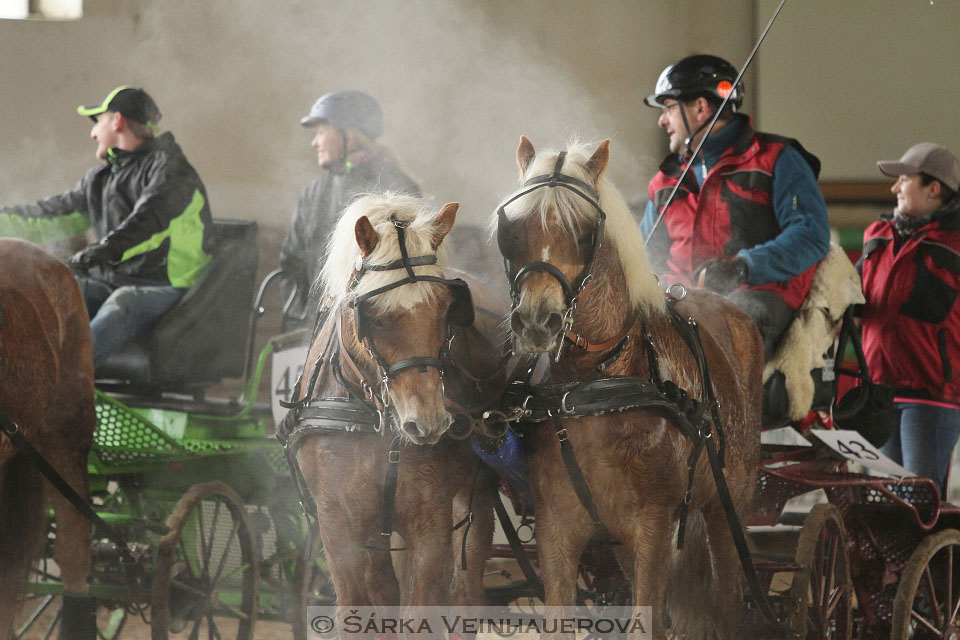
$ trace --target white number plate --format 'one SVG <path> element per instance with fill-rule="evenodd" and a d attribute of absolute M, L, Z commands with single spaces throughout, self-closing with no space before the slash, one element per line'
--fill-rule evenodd
<path fill-rule="evenodd" d="M 847 459 L 860 464 L 874 471 L 893 477 L 912 477 L 916 475 L 888 458 L 861 436 L 858 432 L 851 430 L 831 430 L 813 429 L 809 431 L 832 449 Z"/>
<path fill-rule="evenodd" d="M 271 369 L 271 405 L 273 417 L 276 425 L 280 422 L 289 410 L 280 405 L 281 400 L 290 402 L 296 381 L 302 372 L 308 353 L 308 346 L 297 346 L 290 348 L 275 351 L 272 356 Z"/>

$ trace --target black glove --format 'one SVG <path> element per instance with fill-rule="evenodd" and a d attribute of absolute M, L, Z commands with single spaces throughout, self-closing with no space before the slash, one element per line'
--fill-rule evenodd
<path fill-rule="evenodd" d="M 89 246 L 73 255 L 68 262 L 70 266 L 83 270 L 87 270 L 93 267 L 102 265 L 112 261 L 116 261 L 120 257 L 114 249 L 107 245 L 99 243 Z"/>
<path fill-rule="evenodd" d="M 742 285 L 746 283 L 749 270 L 747 262 L 743 258 L 737 257 L 712 259 L 701 264 L 698 270 L 703 287 L 721 295 L 727 295 Z"/>

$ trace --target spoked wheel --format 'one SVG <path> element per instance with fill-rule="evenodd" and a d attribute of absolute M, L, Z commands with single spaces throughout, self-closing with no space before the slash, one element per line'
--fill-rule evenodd
<path fill-rule="evenodd" d="M 233 638 L 237 640 L 251 640 L 258 611 L 259 555 L 253 541 L 243 501 L 230 487 L 221 482 L 210 482 L 193 486 L 180 500 L 167 522 L 169 531 L 160 542 L 157 568 L 152 587 L 152 640 L 167 640 L 171 638 Z"/>
<path fill-rule="evenodd" d="M 796 560 L 804 569 L 795 574 L 791 588 L 791 595 L 800 602 L 806 603 L 805 615 L 800 614 L 796 628 L 800 637 L 810 640 L 850 640 L 852 631 L 852 602 L 853 598 L 848 541 L 840 512 L 835 506 L 828 504 L 819 504 L 814 506 L 804 521 L 797 546 Z"/>
<path fill-rule="evenodd" d="M 960 639 L 960 561 L 960 530 L 946 529 L 924 539 L 911 555 L 902 574 L 894 601 L 891 640 L 924 639 L 939 639 L 956 640 Z"/>

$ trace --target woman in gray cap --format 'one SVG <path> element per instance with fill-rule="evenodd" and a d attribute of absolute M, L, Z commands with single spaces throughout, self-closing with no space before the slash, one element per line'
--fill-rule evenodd
<path fill-rule="evenodd" d="M 863 345 L 872 380 L 888 384 L 895 388 L 894 400 L 899 425 L 881 451 L 916 474 L 932 478 L 945 496 L 945 482 L 954 446 L 960 433 L 960 305 L 957 301 L 960 282 L 960 163 L 948 149 L 933 143 L 921 143 L 910 148 L 899 160 L 878 162 L 880 172 L 897 179 L 891 189 L 897 198 L 897 208 L 866 228 L 860 266 L 866 303 L 862 315 Z"/>

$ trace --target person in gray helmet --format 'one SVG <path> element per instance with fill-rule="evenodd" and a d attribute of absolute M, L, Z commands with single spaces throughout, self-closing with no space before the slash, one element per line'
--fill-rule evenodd
<path fill-rule="evenodd" d="M 280 267 L 296 287 L 296 295 L 290 307 L 284 311 L 283 330 L 289 331 L 312 326 L 317 305 L 310 293 L 325 255 L 328 238 L 342 210 L 358 195 L 374 192 L 393 192 L 420 197 L 419 186 L 399 168 L 390 151 L 374 142 L 383 134 L 383 119 L 379 103 L 364 92 L 348 90 L 329 93 L 320 97 L 301 121 L 301 126 L 316 131 L 311 144 L 316 150 L 318 163 L 323 171 L 302 192 L 281 251 Z"/>

